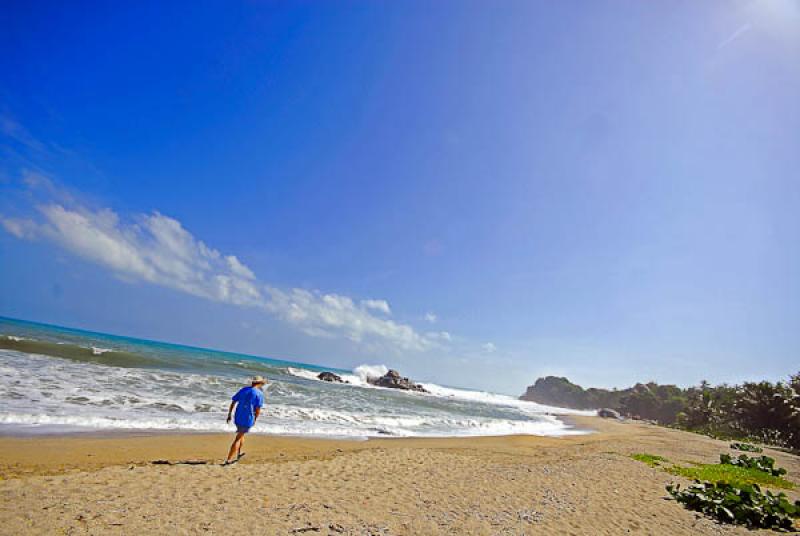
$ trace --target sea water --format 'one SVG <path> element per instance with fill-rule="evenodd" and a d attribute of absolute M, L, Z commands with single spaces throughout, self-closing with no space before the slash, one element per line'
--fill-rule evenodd
<path fill-rule="evenodd" d="M 365 365 L 346 370 L 78 330 L 0 317 L 0 430 L 33 431 L 73 431 L 107 429 L 209 431 L 233 431 L 225 419 L 231 396 L 253 375 L 267 376 L 266 406 L 253 433 L 357 438 L 427 436 L 431 437 L 527 434 L 555 436 L 580 433 L 557 417 L 564 415 L 588 413 L 544 406 L 502 395 L 423 383 L 429 394 L 374 387 L 366 379 L 386 373 L 386 365 Z M 319 381 L 316 376 L 322 370 L 334 371 L 350 383 L 342 384 Z"/>

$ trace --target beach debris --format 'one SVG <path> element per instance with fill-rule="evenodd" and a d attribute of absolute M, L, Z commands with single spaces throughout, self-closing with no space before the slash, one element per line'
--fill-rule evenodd
<path fill-rule="evenodd" d="M 543 517 L 542 513 L 535 510 L 523 510 L 518 512 L 517 511 L 518 519 L 521 521 L 533 524 L 541 521 Z"/>
<path fill-rule="evenodd" d="M 368 383 L 381 387 L 399 389 L 426 393 L 428 392 L 425 388 L 406 377 L 402 377 L 398 371 L 390 369 L 386 374 L 378 378 L 368 378 Z"/>
<path fill-rule="evenodd" d="M 327 371 L 323 371 L 316 376 L 320 380 L 335 383 L 350 383 L 345 380 L 340 376 L 332 372 Z"/>
<path fill-rule="evenodd" d="M 597 411 L 597 415 L 602 418 L 611 418 L 620 420 L 621 416 L 619 412 L 609 408 L 602 408 Z"/>
<path fill-rule="evenodd" d="M 309 527 L 304 527 L 296 528 L 290 531 L 290 533 L 295 534 L 297 534 L 309 532 L 320 532 L 321 528 L 317 526 L 307 526 Z"/>
<path fill-rule="evenodd" d="M 208 464 L 208 460 L 197 460 L 191 459 L 187 460 L 173 461 L 161 459 L 151 461 L 151 464 L 156 465 L 203 465 Z"/>

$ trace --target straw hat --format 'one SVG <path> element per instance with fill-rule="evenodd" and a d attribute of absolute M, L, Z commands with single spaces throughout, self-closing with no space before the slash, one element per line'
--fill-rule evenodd
<path fill-rule="evenodd" d="M 263 377 L 259 375 L 255 376 L 251 379 L 251 384 L 255 386 L 260 384 L 262 385 L 266 383 L 266 379 Z"/>

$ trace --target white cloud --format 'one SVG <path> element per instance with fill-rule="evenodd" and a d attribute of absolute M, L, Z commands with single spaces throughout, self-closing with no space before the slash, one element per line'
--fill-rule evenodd
<path fill-rule="evenodd" d="M 453 339 L 450 333 L 446 331 L 440 331 L 438 332 L 429 332 L 425 334 L 429 339 L 438 340 L 449 342 Z"/>
<path fill-rule="evenodd" d="M 430 323 L 433 324 L 437 322 L 438 318 L 436 314 L 432 312 L 429 312 L 425 314 L 425 320 Z"/>
<path fill-rule="evenodd" d="M 388 341 L 402 349 L 420 351 L 430 348 L 436 342 L 419 334 L 412 327 L 387 319 L 374 316 L 363 302 L 357 305 L 350 297 L 334 294 L 324 294 L 316 291 L 294 288 L 287 291 L 274 288 L 268 288 L 271 299 L 266 304 L 266 308 L 311 336 L 332 336 L 338 334 L 343 335 L 352 341 L 359 342 L 376 339 Z"/>
<path fill-rule="evenodd" d="M 4 218 L 0 215 L 0 224 L 11 234 L 20 239 L 32 239 L 36 237 L 37 227 L 36 223 L 31 220 L 27 219 Z"/>
<path fill-rule="evenodd" d="M 352 341 L 373 344 L 380 341 L 400 350 L 423 351 L 450 340 L 450 335 L 445 332 L 421 334 L 408 325 L 386 318 L 392 312 L 386 300 L 370 299 L 357 302 L 347 296 L 297 288 L 279 289 L 260 282 L 251 269 L 233 255 L 224 255 L 197 239 L 176 220 L 157 212 L 136 216 L 125 222 L 111 209 L 91 210 L 79 205 L 68 207 L 55 202 L 37 207 L 37 220 L 0 218 L 0 224 L 11 234 L 22 239 L 45 239 L 82 258 L 107 268 L 126 281 L 143 281 L 174 289 L 207 299 L 236 305 L 258 307 L 270 312 L 309 335 L 319 337 L 344 337 Z"/>
<path fill-rule="evenodd" d="M 494 353 L 497 349 L 497 348 L 495 344 L 491 342 L 486 342 L 488 343 L 483 344 L 481 348 L 482 348 L 484 352 L 490 353 Z"/>
<path fill-rule="evenodd" d="M 389 305 L 387 301 L 383 300 L 377 300 L 371 299 L 369 300 L 362 300 L 361 303 L 364 307 L 378 311 L 388 315 L 392 313 Z"/>
<path fill-rule="evenodd" d="M 120 276 L 154 283 L 208 299 L 239 305 L 258 305 L 263 299 L 263 294 L 254 283 L 252 272 L 232 256 L 225 257 L 195 238 L 176 220 L 160 214 L 141 215 L 130 222 L 122 222 L 114 211 L 107 209 L 91 211 L 81 207 L 70 209 L 58 204 L 50 204 L 39 207 L 43 220 L 37 227 L 37 235 L 44 237 L 80 257 L 107 267 Z"/>
<path fill-rule="evenodd" d="M 225 257 L 226 261 L 230 268 L 233 273 L 246 279 L 254 280 L 255 276 L 253 272 L 246 266 L 240 262 L 236 256 L 231 255 Z"/>

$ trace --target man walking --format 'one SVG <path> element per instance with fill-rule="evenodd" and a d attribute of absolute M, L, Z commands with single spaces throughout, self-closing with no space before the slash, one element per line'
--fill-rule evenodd
<path fill-rule="evenodd" d="M 232 398 L 227 417 L 227 422 L 230 423 L 234 407 L 236 407 L 234 422 L 237 428 L 236 436 L 230 448 L 227 459 L 224 465 L 229 465 L 236 462 L 245 454 L 241 452 L 245 435 L 255 423 L 260 414 L 264 401 L 263 388 L 267 380 L 260 376 L 255 376 L 251 382 L 251 386 L 240 389 Z"/>

